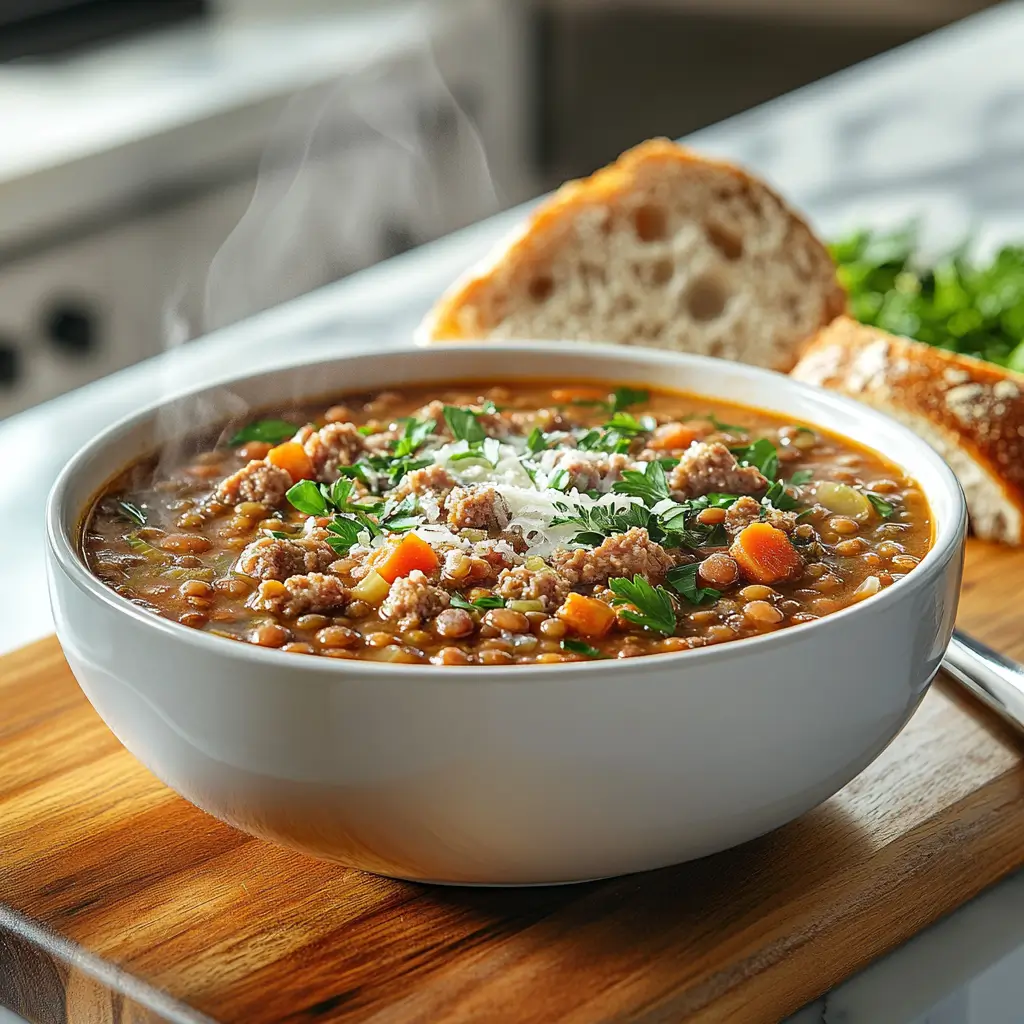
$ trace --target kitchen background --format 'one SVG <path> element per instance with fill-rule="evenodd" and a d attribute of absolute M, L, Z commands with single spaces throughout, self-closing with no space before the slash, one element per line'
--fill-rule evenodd
<path fill-rule="evenodd" d="M 491 214 L 596 167 L 645 136 L 681 136 L 988 6 L 983 0 L 441 0 L 414 3 L 400 0 L 0 0 L 0 418 Z"/>

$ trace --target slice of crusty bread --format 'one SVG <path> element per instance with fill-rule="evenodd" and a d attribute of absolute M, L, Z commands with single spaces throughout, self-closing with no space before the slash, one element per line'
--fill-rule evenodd
<path fill-rule="evenodd" d="M 628 151 L 610 166 L 583 180 L 567 183 L 537 209 L 516 234 L 448 290 L 421 325 L 417 336 L 420 341 L 497 338 L 589 340 L 658 347 L 718 356 L 783 370 L 793 367 L 803 342 L 846 307 L 829 253 L 799 217 L 765 184 L 730 164 L 706 159 L 668 140 L 655 139 Z"/>
<path fill-rule="evenodd" d="M 903 422 L 931 444 L 944 458 L 958 476 L 966 496 L 974 532 L 978 537 L 1018 545 L 1024 542 L 1024 375 L 978 360 L 860 325 L 847 317 L 840 317 L 813 338 L 791 375 L 799 380 L 841 391 Z"/>

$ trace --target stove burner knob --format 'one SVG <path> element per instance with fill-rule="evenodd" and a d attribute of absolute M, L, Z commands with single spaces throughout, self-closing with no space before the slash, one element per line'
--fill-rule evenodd
<path fill-rule="evenodd" d="M 91 353 L 98 345 L 97 319 L 94 311 L 86 304 L 73 301 L 54 304 L 45 320 L 44 329 L 47 336 L 56 347 L 69 354 L 81 356 Z"/>
<path fill-rule="evenodd" d="M 12 387 L 17 383 L 21 369 L 21 353 L 19 347 L 6 338 L 0 337 L 0 387 Z"/>

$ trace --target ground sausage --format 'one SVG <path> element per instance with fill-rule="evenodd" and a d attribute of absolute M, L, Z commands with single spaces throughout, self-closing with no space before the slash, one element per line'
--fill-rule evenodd
<path fill-rule="evenodd" d="M 448 593 L 439 587 L 432 585 L 422 571 L 414 570 L 407 576 L 396 579 L 392 584 L 387 597 L 381 606 L 380 615 L 382 619 L 395 622 L 401 630 L 414 629 L 419 627 L 426 621 L 436 616 L 450 606 L 450 598 Z"/>
<path fill-rule="evenodd" d="M 304 448 L 312 463 L 317 479 L 323 482 L 332 482 L 339 477 L 338 467 L 352 465 L 366 450 L 366 442 L 356 426 L 349 422 L 333 422 L 310 434 L 304 443 Z"/>
<path fill-rule="evenodd" d="M 674 499 L 681 501 L 714 492 L 734 494 L 757 495 L 763 494 L 768 486 L 768 479 L 755 467 L 740 467 L 733 455 L 724 444 L 698 442 L 685 451 L 680 461 L 671 471 L 668 482 Z"/>
<path fill-rule="evenodd" d="M 288 539 L 265 536 L 248 545 L 242 552 L 236 566 L 240 573 L 261 580 L 274 580 L 283 581 L 293 576 L 325 570 L 339 557 L 322 536 L 309 536 L 296 539 Z M 319 530 L 318 534 L 325 535 L 327 531 Z"/>
<path fill-rule="evenodd" d="M 253 460 L 220 483 L 216 491 L 216 498 L 225 504 L 234 505 L 244 502 L 260 502 L 271 507 L 278 507 L 283 501 L 286 493 L 293 483 L 290 474 L 285 470 L 260 460 Z"/>
<path fill-rule="evenodd" d="M 612 453 L 559 449 L 553 449 L 541 455 L 540 464 L 550 477 L 564 470 L 569 475 L 568 485 L 582 492 L 593 490 L 607 491 L 611 489 L 611 485 L 621 477 L 622 470 L 633 467 L 634 462 L 628 455 L 621 453 Z"/>
<path fill-rule="evenodd" d="M 425 494 L 445 495 L 456 485 L 455 479 L 442 467 L 435 465 L 431 465 L 423 468 L 414 470 L 403 477 L 398 487 L 391 493 L 397 501 L 414 494 L 418 496 Z"/>
<path fill-rule="evenodd" d="M 540 600 L 545 611 L 552 611 L 559 607 L 565 600 L 572 588 L 571 582 L 562 574 L 552 569 L 534 570 L 521 566 L 501 571 L 496 584 L 494 592 L 507 600 Z"/>
<path fill-rule="evenodd" d="M 640 574 L 650 579 L 661 579 L 676 562 L 670 553 L 651 539 L 646 529 L 634 527 L 625 533 L 611 536 L 593 550 L 581 549 L 574 550 L 558 549 L 552 555 L 551 562 L 573 585 L 606 583 L 610 577 L 630 577 Z"/>
<path fill-rule="evenodd" d="M 350 591 L 337 577 L 318 573 L 293 576 L 284 581 L 269 580 L 262 583 L 250 603 L 251 607 L 258 611 L 268 611 L 287 618 L 294 618 L 307 613 L 319 613 L 343 609 L 350 601 Z"/>
<path fill-rule="evenodd" d="M 457 487 L 452 490 L 446 501 L 447 523 L 452 530 L 470 529 L 493 530 L 502 530 L 508 523 L 510 515 L 508 506 L 504 498 L 491 485 L 476 485 L 468 487 Z"/>
<path fill-rule="evenodd" d="M 762 504 L 749 496 L 742 496 L 726 510 L 724 525 L 729 537 L 734 537 L 748 525 L 761 519 L 773 526 L 787 533 L 791 533 L 797 524 L 797 516 L 795 512 L 783 511 Z"/>

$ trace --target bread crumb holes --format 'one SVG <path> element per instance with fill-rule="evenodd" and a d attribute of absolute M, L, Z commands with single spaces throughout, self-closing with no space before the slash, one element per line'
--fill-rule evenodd
<path fill-rule="evenodd" d="M 696 278 L 683 296 L 683 305 L 694 321 L 705 322 L 716 319 L 724 310 L 730 296 L 724 283 L 718 278 L 707 273 Z"/>

